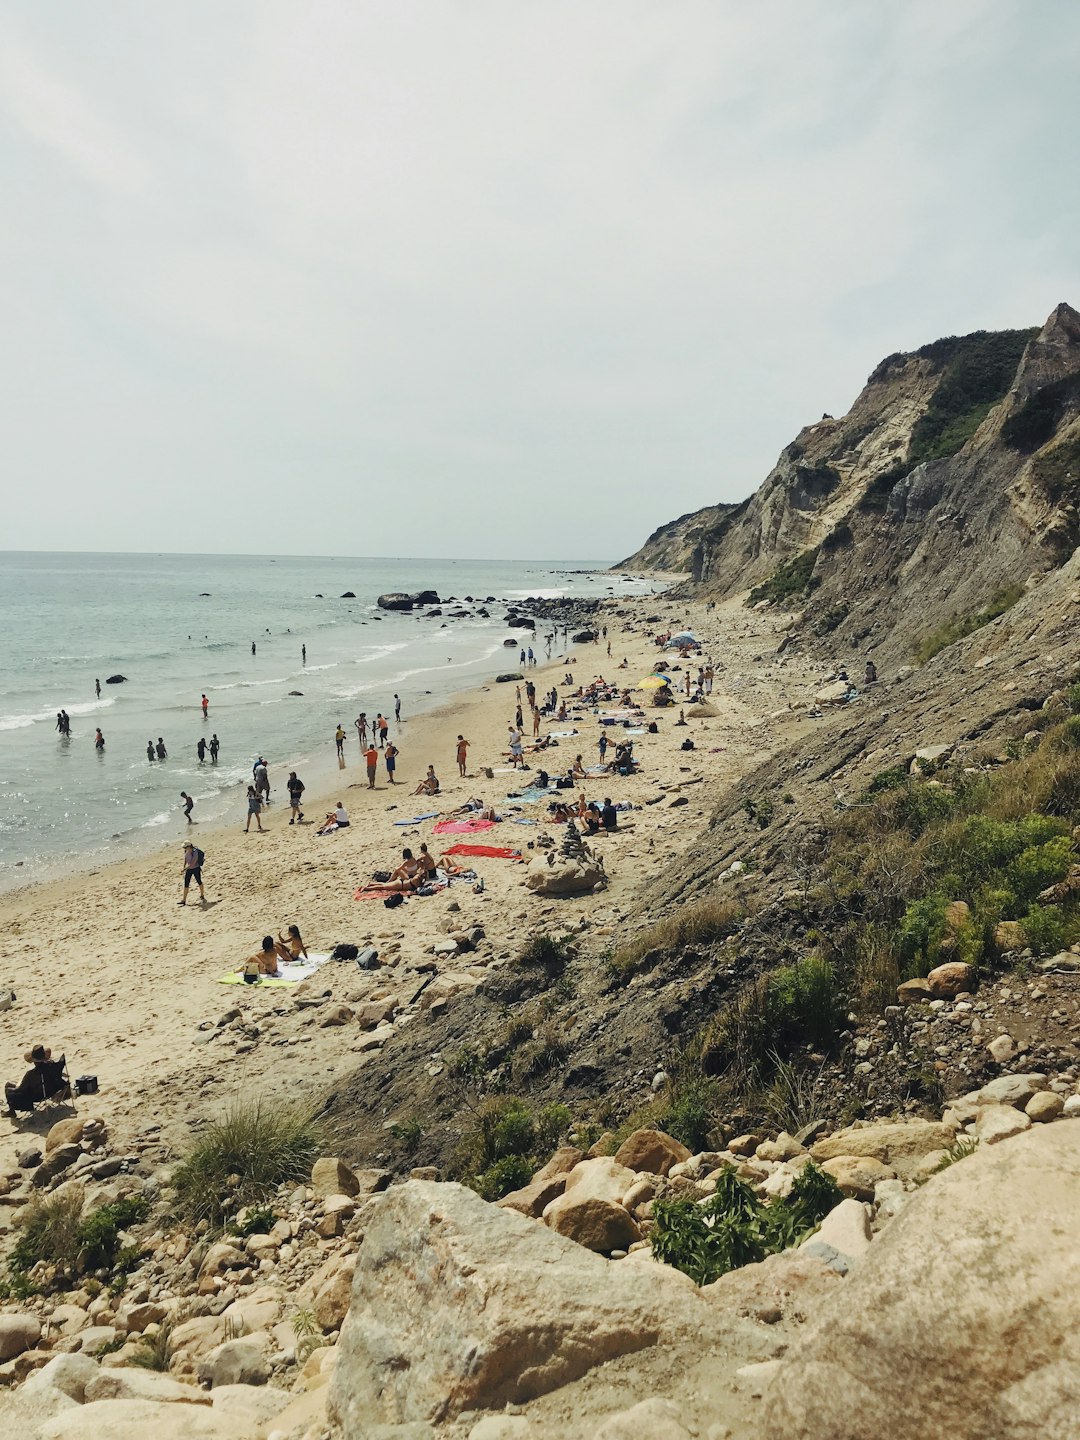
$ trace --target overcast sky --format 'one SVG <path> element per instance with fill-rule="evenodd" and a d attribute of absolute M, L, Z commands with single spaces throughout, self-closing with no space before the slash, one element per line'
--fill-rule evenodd
<path fill-rule="evenodd" d="M 749 494 L 803 424 L 847 409 L 878 359 L 949 333 L 1041 323 L 1059 299 L 1080 305 L 1080 194 L 1076 182 L 1080 4 L 1066 0 L 300 0 L 6 1 L 0 9 L 0 464 L 5 494 L 0 548 L 616 559 L 637 547 L 657 524 L 696 507 Z"/>

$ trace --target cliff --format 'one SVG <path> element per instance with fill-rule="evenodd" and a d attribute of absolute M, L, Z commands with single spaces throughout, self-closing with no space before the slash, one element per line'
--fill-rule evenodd
<path fill-rule="evenodd" d="M 752 603 L 782 603 L 805 612 L 806 624 L 817 636 L 834 635 L 838 645 L 878 650 L 893 663 L 933 646 L 933 635 L 1007 608 L 1029 586 L 1067 560 L 1080 539 L 1080 314 L 1063 302 L 1040 330 L 984 332 L 938 340 L 910 354 L 891 354 L 876 367 L 847 415 L 807 426 L 785 450 L 756 493 L 741 504 L 709 507 L 661 527 L 624 566 L 686 570 L 696 594 L 719 598 L 747 591 Z"/>

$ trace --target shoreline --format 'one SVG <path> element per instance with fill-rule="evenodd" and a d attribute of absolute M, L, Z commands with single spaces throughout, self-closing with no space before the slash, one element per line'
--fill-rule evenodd
<path fill-rule="evenodd" d="M 614 653 L 608 662 L 604 644 L 577 648 L 530 672 L 542 693 L 572 669 L 575 688 L 600 673 L 622 679 L 616 665 L 626 655 L 628 684 L 650 671 L 657 652 L 644 617 L 655 612 L 674 624 L 697 623 L 722 663 L 713 702 L 717 715 L 673 730 L 676 712 L 659 710 L 660 733 L 634 737 L 642 774 L 586 781 L 588 798 L 631 801 L 624 830 L 601 841 L 610 885 L 602 893 L 554 902 L 522 889 L 525 867 L 499 858 L 476 860 L 484 893 L 465 884 L 392 910 L 352 898 L 359 879 L 396 864 L 402 848 L 427 841 L 436 857 L 446 845 L 429 824 L 394 824 L 430 810 L 448 811 L 473 796 L 505 813 L 491 840 L 527 850 L 542 830 L 559 844 L 562 827 L 542 820 L 546 807 L 506 799 L 518 786 L 504 754 L 515 686 L 493 684 L 453 696 L 402 726 L 401 784 L 389 787 L 381 759 L 377 791 L 369 792 L 354 750 L 338 784 L 310 783 L 304 825 L 290 828 L 284 799 L 271 804 L 266 834 L 244 833 L 242 824 L 195 834 L 206 853 L 206 908 L 193 899 L 181 909 L 181 846 L 0 896 L 0 920 L 9 939 L 5 983 L 18 994 L 0 1038 L 0 1061 L 6 1078 L 19 1074 L 22 1052 L 36 1042 L 66 1053 L 72 1074 L 98 1074 L 101 1092 L 80 1106 L 125 1135 L 158 1124 L 163 1143 L 183 1150 L 193 1122 L 251 1094 L 319 1100 L 337 1078 L 363 1064 L 378 1067 L 379 1047 L 395 1029 L 423 1018 L 412 998 L 448 929 L 481 925 L 486 937 L 475 954 L 436 960 L 440 972 L 466 988 L 515 955 L 528 934 L 591 926 L 603 935 L 624 925 L 645 880 L 678 858 L 708 821 L 718 785 L 731 784 L 779 740 L 778 695 L 798 678 L 746 681 L 775 622 L 729 606 L 706 615 L 701 605 L 649 594 L 605 606 L 598 623 L 607 623 Z M 260 937 L 297 923 L 309 948 L 326 954 L 341 942 L 375 946 L 382 963 L 371 973 L 332 961 L 299 987 L 225 986 L 217 982 L 258 948 Z M 600 726 L 587 714 L 544 763 L 554 774 L 566 769 L 579 751 L 592 764 Z M 340 797 L 350 812 L 351 828 L 318 840 L 312 834 L 326 807 Z M 443 792 L 435 803 L 410 797 L 429 762 L 435 764 Z M 453 744 L 459 732 L 472 742 L 467 779 L 457 777 Z M 388 1018 L 372 1035 L 356 1018 L 374 1003 L 386 1005 Z M 680 750 L 683 737 L 696 739 L 692 753 Z M 8 1130 L 9 1151 L 23 1132 Z M 338 1009 L 346 1018 L 321 1020 Z"/>

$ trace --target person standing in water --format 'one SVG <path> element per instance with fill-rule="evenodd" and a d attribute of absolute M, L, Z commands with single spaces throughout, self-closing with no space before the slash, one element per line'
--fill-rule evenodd
<path fill-rule="evenodd" d="M 165 760 L 167 757 L 167 751 L 162 737 L 159 736 L 156 745 L 156 753 L 158 760 Z"/>
<path fill-rule="evenodd" d="M 100 699 L 101 690 L 101 686 L 99 677 L 95 681 L 95 686 L 96 696 Z"/>
<path fill-rule="evenodd" d="M 205 738 L 200 737 L 197 743 L 197 757 L 200 764 L 205 763 L 206 745 Z"/>
<path fill-rule="evenodd" d="M 217 764 L 220 745 L 216 733 L 213 733 L 209 745 L 209 750 L 211 758 L 211 763 L 215 765 Z"/>
<path fill-rule="evenodd" d="M 201 705 L 204 721 L 208 716 L 208 708 L 209 702 L 206 694 L 202 692 L 201 699 Z"/>
<path fill-rule="evenodd" d="M 306 664 L 306 643 L 303 643 L 301 648 L 302 658 L 302 664 Z"/>
<path fill-rule="evenodd" d="M 154 762 L 156 758 L 152 739 L 148 739 L 147 744 L 147 758 L 149 762 Z"/>
<path fill-rule="evenodd" d="M 96 729 L 95 736 L 95 749 L 100 753 L 104 751 L 105 745 L 105 740 L 100 727 Z"/>
<path fill-rule="evenodd" d="M 344 760 L 344 750 L 345 732 L 339 723 L 336 729 L 334 739 L 335 737 L 336 753 L 338 758 Z"/>
<path fill-rule="evenodd" d="M 251 652 L 252 656 L 256 656 L 256 642 L 252 640 L 251 645 Z"/>
<path fill-rule="evenodd" d="M 188 824 L 194 823 L 191 818 L 194 801 L 186 792 L 182 791 L 180 793 L 183 804 L 182 808 Z"/>
<path fill-rule="evenodd" d="M 61 732 L 64 737 L 70 737 L 70 718 L 66 710 L 62 709 L 60 713 L 62 724 L 62 728 Z"/>

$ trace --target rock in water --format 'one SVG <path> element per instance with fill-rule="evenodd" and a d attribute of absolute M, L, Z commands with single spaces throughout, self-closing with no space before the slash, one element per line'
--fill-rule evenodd
<path fill-rule="evenodd" d="M 123 683 L 126 683 L 127 677 L 121 674 L 115 674 L 106 678 L 106 684 L 111 685 Z"/>
<path fill-rule="evenodd" d="M 496 1409 L 550 1392 L 611 1358 L 692 1333 L 708 1345 L 712 1308 L 685 1277 L 666 1267 L 616 1266 L 515 1212 L 485 1203 L 469 1189 L 456 1185 L 411 1181 L 388 1191 L 368 1225 L 358 1259 L 350 1309 L 342 1328 L 327 1410 L 332 1424 L 343 1437 L 380 1433 L 380 1425 L 445 1421 L 467 1409 Z"/>
<path fill-rule="evenodd" d="M 1076 1435 L 1080 1401 L 1080 1247 L 1075 1243 L 1076 1198 L 1080 1184 L 1080 1127 L 1061 1124 L 1038 1127 L 949 1167 L 918 1192 L 873 1242 L 851 1277 L 821 1306 L 803 1339 L 791 1346 L 767 1400 L 761 1433 L 814 1440 L 922 1440 L 1039 1440 Z"/>

